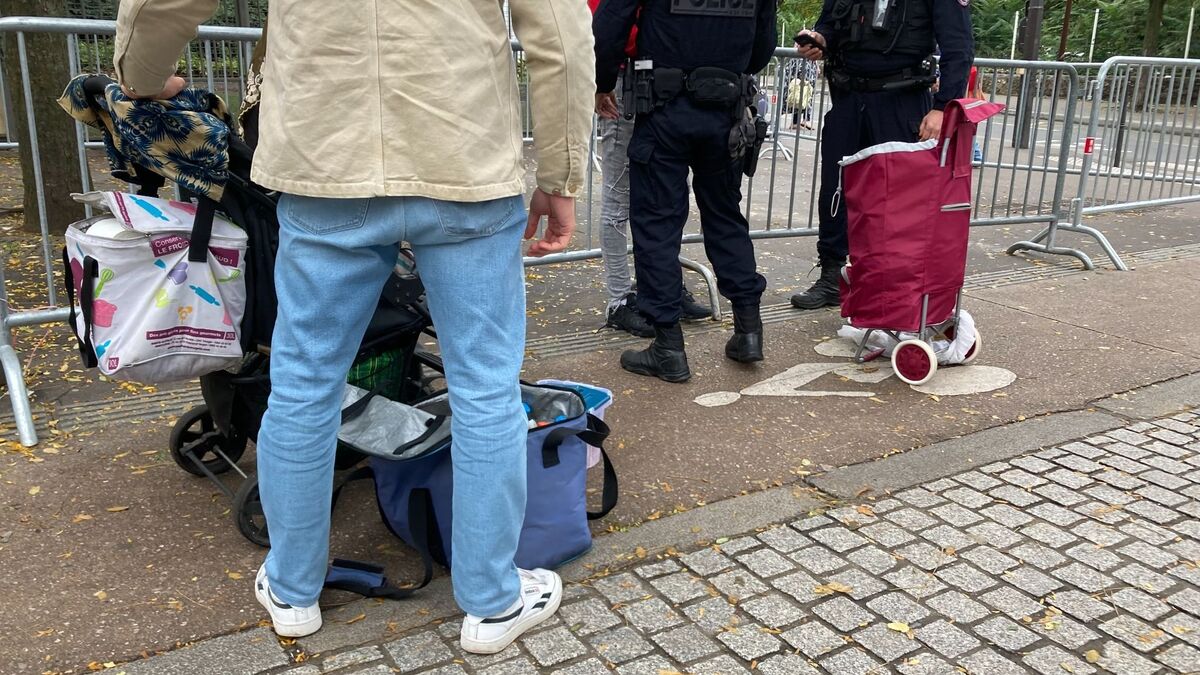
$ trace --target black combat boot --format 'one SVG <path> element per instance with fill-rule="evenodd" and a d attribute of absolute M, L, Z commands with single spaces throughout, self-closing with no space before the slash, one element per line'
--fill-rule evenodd
<path fill-rule="evenodd" d="M 846 263 L 845 259 L 823 258 L 820 263 L 821 271 L 820 277 L 807 291 L 791 296 L 791 303 L 795 308 L 808 310 L 840 305 L 840 288 L 839 283 L 841 267 Z"/>
<path fill-rule="evenodd" d="M 685 285 L 683 289 L 681 301 L 682 320 L 687 321 L 696 321 L 710 318 L 712 315 L 712 309 L 707 305 L 699 303 L 694 296 Z"/>
<path fill-rule="evenodd" d="M 763 360 L 763 326 L 760 314 L 760 308 L 758 304 L 743 306 L 733 306 L 735 332 L 728 341 L 725 348 L 725 353 L 728 358 L 743 363 L 751 363 Z"/>
<path fill-rule="evenodd" d="M 655 376 L 667 382 L 678 383 L 686 382 L 691 376 L 686 357 L 682 331 L 678 323 L 668 327 L 655 326 L 655 339 L 647 349 L 640 351 L 627 351 L 622 354 L 620 361 L 622 367 L 626 370 L 640 375 Z"/>

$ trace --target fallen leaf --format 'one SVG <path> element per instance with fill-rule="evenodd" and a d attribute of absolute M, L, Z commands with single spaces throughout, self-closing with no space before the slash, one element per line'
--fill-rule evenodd
<path fill-rule="evenodd" d="M 227 577 L 233 580 L 239 580 L 243 578 L 243 575 L 237 572 L 226 571 Z"/>
<path fill-rule="evenodd" d="M 1139 635 L 1139 641 L 1150 645 L 1165 634 L 1162 630 L 1156 629 L 1144 634 Z"/>
<path fill-rule="evenodd" d="M 112 507 L 107 507 L 106 511 L 114 513 L 125 511 L 129 509 L 129 506 L 114 506 Z"/>
<path fill-rule="evenodd" d="M 869 505 L 859 505 L 856 509 L 857 512 L 863 515 L 873 517 L 876 515 Z"/>
<path fill-rule="evenodd" d="M 345 624 L 348 625 L 356 623 L 365 619 L 367 614 L 361 613 L 346 621 Z"/>
<path fill-rule="evenodd" d="M 647 556 L 647 552 L 645 548 L 641 546 L 637 546 L 635 550 L 635 554 L 638 559 L 643 559 Z"/>
<path fill-rule="evenodd" d="M 903 622 L 892 622 L 887 624 L 888 629 L 911 636 L 912 630 L 908 624 Z"/>
<path fill-rule="evenodd" d="M 86 514 L 80 513 L 82 514 L 78 514 L 72 518 L 72 523 L 79 523 L 85 521 L 92 520 L 93 516 Z"/>
<path fill-rule="evenodd" d="M 1074 673 L 1075 671 L 1074 666 L 1069 663 L 1064 662 L 1060 663 L 1060 667 L 1065 671 L 1069 673 Z"/>
<path fill-rule="evenodd" d="M 829 583 L 816 586 L 813 590 L 817 595 L 829 595 L 835 593 L 851 593 L 853 589 L 846 585 L 839 582 L 829 582 Z"/>
<path fill-rule="evenodd" d="M 34 486 L 29 488 L 28 493 L 30 495 L 36 495 L 41 491 L 41 487 L 39 486 Z"/>
<path fill-rule="evenodd" d="M 870 399 L 869 400 L 879 403 L 885 403 L 885 401 L 877 397 L 873 396 L 868 398 Z"/>
<path fill-rule="evenodd" d="M 107 598 L 107 594 L 104 590 L 100 590 L 93 594 L 96 598 L 102 601 Z"/>
<path fill-rule="evenodd" d="M 1088 663 L 1093 664 L 1097 663 L 1101 657 L 1098 651 L 1094 649 L 1085 652 L 1084 655 L 1085 658 Z"/>

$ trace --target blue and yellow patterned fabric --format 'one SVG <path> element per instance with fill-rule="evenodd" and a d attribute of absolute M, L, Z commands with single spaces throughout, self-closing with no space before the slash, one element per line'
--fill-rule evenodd
<path fill-rule="evenodd" d="M 80 75 L 69 83 L 58 103 L 72 117 L 102 131 L 112 175 L 120 180 L 140 179 L 139 171 L 150 170 L 192 192 L 219 201 L 227 178 L 229 136 L 233 123 L 224 101 L 216 95 L 203 89 L 189 88 L 170 100 L 143 100 L 128 98 L 116 83 L 107 86 L 101 106 L 107 114 L 100 114 L 89 105 L 83 84 L 89 75 Z"/>

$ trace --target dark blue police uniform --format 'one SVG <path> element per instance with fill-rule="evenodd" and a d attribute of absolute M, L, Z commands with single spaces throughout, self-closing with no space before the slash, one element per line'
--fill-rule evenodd
<path fill-rule="evenodd" d="M 700 212 L 706 253 L 713 265 L 720 291 L 743 317 L 735 336 L 755 334 L 758 346 L 744 344 L 746 338 L 732 339 L 726 355 L 741 361 L 761 360 L 761 326 L 757 309 L 767 281 L 757 272 L 749 226 L 740 208 L 743 159 L 731 157 L 730 136 L 740 111 L 754 100 L 725 104 L 704 96 L 708 84 L 721 85 L 721 77 L 738 78 L 763 70 L 771 59 L 776 42 L 776 0 L 602 0 L 594 18 L 598 92 L 613 92 L 620 66 L 625 62 L 624 44 L 636 20 L 638 29 L 636 73 L 653 74 L 653 105 L 638 117 L 628 151 L 630 170 L 630 220 L 633 237 L 640 309 L 656 325 L 656 339 L 649 352 L 670 357 L 631 365 L 625 355 L 621 362 L 627 369 L 671 381 L 683 381 L 689 377 L 679 327 L 682 278 L 678 257 L 689 210 L 687 179 L 691 169 L 693 189 Z"/>
<path fill-rule="evenodd" d="M 826 75 L 833 109 L 825 116 L 821 146 L 821 181 L 818 201 L 819 219 L 818 251 L 822 274 L 812 289 L 792 297 L 792 305 L 805 310 L 839 304 L 837 276 L 848 255 L 846 206 L 835 204 L 834 196 L 839 187 L 840 159 L 872 145 L 891 141 L 916 142 L 921 121 L 931 109 L 942 110 L 949 101 L 964 96 L 974 52 L 968 0 L 825 0 L 823 11 L 814 29 L 826 39 Z M 933 95 L 929 89 L 933 81 L 932 56 L 940 48 L 940 89 Z"/>

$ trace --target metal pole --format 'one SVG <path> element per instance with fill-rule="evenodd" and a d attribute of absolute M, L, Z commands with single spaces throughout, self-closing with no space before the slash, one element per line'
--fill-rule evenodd
<path fill-rule="evenodd" d="M 1015 60 L 1016 50 L 1020 25 L 1020 11 L 1015 11 L 1014 16 L 1013 29 L 1010 48 L 1009 60 Z"/>
<path fill-rule="evenodd" d="M 1057 60 L 1062 61 L 1066 52 L 1067 47 L 1073 0 L 1066 0 L 1064 11 L 1063 21 L 1060 36 L 1060 41 L 1057 56 Z"/>
<path fill-rule="evenodd" d="M 53 306 L 57 304 L 56 289 L 51 258 L 51 241 L 49 233 L 45 191 L 36 127 L 36 122 L 28 64 L 25 36 L 24 32 L 17 32 L 19 64 L 21 69 L 22 83 L 27 120 L 28 136 L 26 140 L 30 145 L 32 156 L 32 167 L 38 204 L 37 204 L 47 282 L 47 291 L 48 303 Z"/>
<path fill-rule="evenodd" d="M 1100 15 L 1100 10 L 1098 7 L 1094 13 L 1093 27 L 1092 29 L 1088 55 L 1088 63 L 1092 63 L 1098 28 L 1098 23 Z"/>
<path fill-rule="evenodd" d="M 1196 9 L 1193 4 L 1189 14 L 1189 21 L 1187 30 L 1187 34 L 1183 56 L 1184 59 L 1189 58 L 1190 50 L 1190 45 L 1192 37 L 1195 15 Z"/>
<path fill-rule="evenodd" d="M 1034 86 L 1036 79 L 1026 70 L 1021 79 L 1018 126 L 1014 139 L 1016 148 L 1028 148 L 1032 118 L 1033 97 L 1041 95 Z M 1040 56 L 1041 25 L 1044 11 L 1044 0 L 1027 0 L 1027 10 L 1022 41 L 1023 59 L 1027 61 L 1038 61 Z"/>

